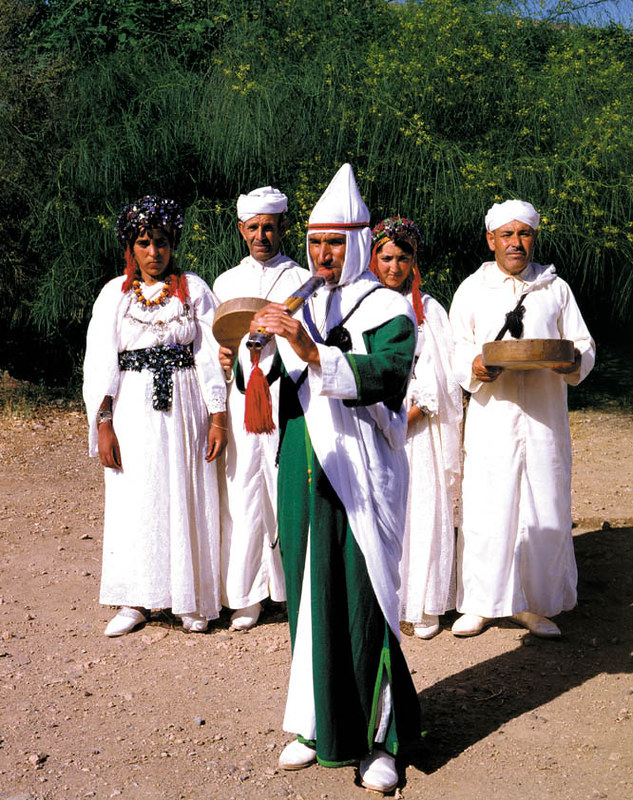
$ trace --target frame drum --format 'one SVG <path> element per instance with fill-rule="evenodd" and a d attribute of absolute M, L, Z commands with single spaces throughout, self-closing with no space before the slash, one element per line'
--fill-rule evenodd
<path fill-rule="evenodd" d="M 255 313 L 271 301 L 255 297 L 244 297 L 231 299 L 220 304 L 216 310 L 212 329 L 215 339 L 223 346 L 237 349 L 242 338 L 249 332 L 250 324 Z"/>
<path fill-rule="evenodd" d="M 511 370 L 527 370 L 545 368 L 567 367 L 574 363 L 574 345 L 572 341 L 563 339 L 510 339 L 485 343 L 482 349 L 482 359 L 485 366 L 501 367 Z"/>

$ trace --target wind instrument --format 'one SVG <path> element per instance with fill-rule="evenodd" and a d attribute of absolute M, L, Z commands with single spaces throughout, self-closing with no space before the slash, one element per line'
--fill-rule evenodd
<path fill-rule="evenodd" d="M 320 288 L 325 284 L 325 278 L 317 275 L 311 277 L 303 284 L 291 295 L 282 303 L 288 308 L 288 313 L 292 315 L 303 306 L 306 301 Z M 259 328 L 256 332 L 252 333 L 246 343 L 247 347 L 252 351 L 260 351 L 273 336 L 265 332 L 263 328 Z"/>
<path fill-rule="evenodd" d="M 250 353 L 252 366 L 250 378 L 246 387 L 244 424 L 247 431 L 251 433 L 272 433 L 275 428 L 272 410 L 272 402 L 268 382 L 259 365 L 259 361 L 262 349 L 273 336 L 266 332 L 261 326 L 258 330 L 252 333 L 246 343 Z M 289 314 L 293 314 L 300 309 L 311 296 L 326 283 L 325 278 L 318 276 L 312 276 L 284 301 Z"/>

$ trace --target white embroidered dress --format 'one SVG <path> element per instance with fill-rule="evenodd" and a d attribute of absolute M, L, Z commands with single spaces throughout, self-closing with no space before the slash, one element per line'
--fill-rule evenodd
<path fill-rule="evenodd" d="M 453 608 L 455 601 L 455 578 L 454 565 L 455 533 L 454 504 L 460 485 L 460 424 L 462 416 L 462 391 L 452 372 L 453 342 L 447 314 L 440 304 L 427 294 L 423 294 L 422 299 L 425 318 L 419 327 L 415 367 L 406 400 L 407 411 L 414 404 L 429 411 L 408 428 L 405 448 L 409 463 L 409 489 L 402 559 L 400 563 L 400 614 L 403 621 L 420 623 L 425 615 L 440 615 Z"/>
<path fill-rule="evenodd" d="M 507 616 L 526 610 L 549 617 L 575 606 L 577 574 L 571 531 L 571 442 L 567 405 L 567 384 L 576 385 L 591 371 L 595 357 L 595 347 L 568 284 L 556 275 L 554 268 L 532 263 L 517 277 L 505 275 L 494 262 L 486 262 L 457 288 L 449 314 L 455 340 L 455 373 L 463 388 L 472 393 L 466 417 L 463 492 L 463 526 L 458 539 L 458 580 L 457 611 L 495 618 Z M 472 363 L 485 342 L 492 341 L 505 322 L 505 317 L 526 290 L 523 338 L 562 338 L 572 340 L 582 356 L 580 371 L 565 376 L 548 369 L 504 370 L 493 383 L 483 383 L 473 378 Z"/>
<path fill-rule="evenodd" d="M 279 384 L 276 380 L 270 387 L 275 428 L 272 434 L 250 434 L 244 428 L 245 396 L 231 379 L 228 385 L 228 417 L 229 437 L 225 453 L 220 462 L 219 476 L 221 521 L 221 593 L 223 605 L 235 609 L 247 607 L 269 597 L 278 603 L 287 599 L 279 546 L 275 544 L 277 536 L 277 468 L 275 464 L 279 439 L 278 407 L 279 399 Z M 285 256 L 278 254 L 263 264 L 248 255 L 235 267 L 218 276 L 212 287 L 219 303 L 242 297 L 257 297 L 281 303 L 310 277 L 310 273 Z M 263 349 L 259 365 L 265 375 L 269 371 L 276 346 L 272 341 Z M 246 364 L 251 363 L 244 341 L 241 350 Z M 250 374 L 247 367 L 245 378 Z"/>
<path fill-rule="evenodd" d="M 219 616 L 219 511 L 216 465 L 205 461 L 209 414 L 225 410 L 225 386 L 211 329 L 216 304 L 208 285 L 195 275 L 186 274 L 190 297 L 185 305 L 173 296 L 163 306 L 144 308 L 131 291 L 121 292 L 123 277 L 109 281 L 96 300 L 88 331 L 84 373 L 84 395 L 90 427 L 90 454 L 97 455 L 96 414 L 105 395 L 113 396 L 113 427 L 121 449 L 122 470 L 105 468 L 105 507 L 103 556 L 100 600 L 101 604 L 141 606 L 147 608 L 171 608 L 174 614 L 198 613 L 209 620 Z M 152 402 L 154 392 L 153 373 L 146 369 L 139 371 L 119 370 L 118 353 L 163 345 L 192 343 L 196 367 L 172 371 L 173 391 L 171 408 L 167 411 L 154 410 Z M 159 295 L 165 284 L 159 282 L 150 286 L 140 284 L 147 300 Z"/>

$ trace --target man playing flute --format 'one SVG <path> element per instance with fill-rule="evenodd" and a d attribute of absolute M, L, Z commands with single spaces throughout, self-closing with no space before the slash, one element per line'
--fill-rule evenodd
<path fill-rule="evenodd" d="M 283 750 L 278 763 L 285 769 L 299 769 L 317 763 L 329 767 L 360 763 L 360 781 L 369 789 L 388 793 L 398 784 L 395 756 L 401 743 L 420 738 L 420 719 L 418 699 L 399 642 L 398 572 L 406 505 L 408 464 L 404 450 L 407 419 L 403 404 L 415 350 L 417 325 L 413 309 L 403 296 L 384 288 L 368 270 L 371 244 L 368 210 L 360 196 L 350 164 L 340 169 L 313 210 L 308 224 L 307 247 L 309 269 L 327 282 L 294 318 L 282 304 L 271 304 L 256 314 L 250 329 L 274 333 L 281 362 L 280 421 L 282 439 L 279 475 L 279 533 L 286 583 L 293 659 L 283 728 L 298 737 Z"/>

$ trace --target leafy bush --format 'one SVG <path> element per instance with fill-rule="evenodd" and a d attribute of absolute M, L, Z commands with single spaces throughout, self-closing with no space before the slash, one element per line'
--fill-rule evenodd
<path fill-rule="evenodd" d="M 593 326 L 622 330 L 633 323 L 633 188 L 632 161 L 633 33 L 621 26 L 595 27 L 565 22 L 570 3 L 561 0 L 553 11 L 556 22 L 526 18 L 518 2 L 430 0 L 402 4 L 371 0 L 0 0 L 0 48 L 6 65 L 0 72 L 0 245 L 4 290 L 0 304 L 0 332 L 47 338 L 69 352 L 76 369 L 92 302 L 103 282 L 120 271 L 121 261 L 111 227 L 122 204 L 149 191 L 172 196 L 189 209 L 180 252 L 181 263 L 209 280 L 239 260 L 243 251 L 233 215 L 238 193 L 272 182 L 289 194 L 293 226 L 284 243 L 288 253 L 304 263 L 305 226 L 311 207 L 342 161 L 352 162 L 374 221 L 397 212 L 418 220 L 426 241 L 426 287 L 447 305 L 455 285 L 487 256 L 482 218 L 492 202 L 515 196 L 531 200 L 543 214 L 538 256 L 554 263 L 576 291 Z"/>

